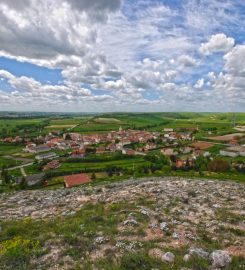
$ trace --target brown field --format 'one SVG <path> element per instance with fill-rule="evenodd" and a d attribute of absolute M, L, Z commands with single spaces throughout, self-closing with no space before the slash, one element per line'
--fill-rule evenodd
<path fill-rule="evenodd" d="M 104 123 L 108 124 L 113 123 L 120 123 L 121 121 L 117 119 L 113 118 L 98 118 L 94 120 L 94 122 L 99 123 Z"/>
<path fill-rule="evenodd" d="M 199 141 L 194 143 L 190 146 L 192 146 L 197 149 L 204 150 L 212 147 L 214 144 L 209 142 L 201 141 Z"/>
<path fill-rule="evenodd" d="M 245 134 L 241 133 L 232 133 L 234 134 L 229 134 L 221 136 L 209 137 L 207 138 L 215 141 L 229 141 L 235 139 L 237 137 L 241 137 L 245 136 Z"/>
<path fill-rule="evenodd" d="M 63 128 L 71 128 L 75 126 L 73 125 L 52 125 L 44 127 L 48 129 L 53 129 L 58 128 L 56 129 Z"/>

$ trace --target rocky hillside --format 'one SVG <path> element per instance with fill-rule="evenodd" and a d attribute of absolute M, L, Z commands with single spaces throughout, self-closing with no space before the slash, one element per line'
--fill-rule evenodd
<path fill-rule="evenodd" d="M 132 269 L 176 269 L 180 270 L 195 269 L 245 269 L 245 185 L 226 181 L 193 180 L 169 178 L 150 178 L 100 186 L 96 187 L 85 186 L 74 189 L 65 189 L 42 191 L 26 191 L 0 195 L 0 269 L 103 269 L 107 270 Z"/>

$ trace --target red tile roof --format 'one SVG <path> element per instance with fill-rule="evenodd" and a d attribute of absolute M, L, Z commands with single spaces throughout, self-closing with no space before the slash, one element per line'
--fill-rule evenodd
<path fill-rule="evenodd" d="M 67 188 L 83 184 L 91 182 L 91 181 L 90 177 L 86 174 L 77 174 L 73 175 L 69 175 L 64 177 L 65 188 L 66 186 Z"/>

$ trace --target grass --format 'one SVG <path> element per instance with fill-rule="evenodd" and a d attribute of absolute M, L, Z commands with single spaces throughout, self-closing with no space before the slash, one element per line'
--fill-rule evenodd
<path fill-rule="evenodd" d="M 15 136 L 26 136 L 27 133 L 28 135 L 29 136 L 36 136 L 40 134 L 40 130 L 46 125 L 48 124 L 48 118 L 35 118 L 25 119 L 20 118 L 16 119 L 0 119 L 0 137 Z"/>
<path fill-rule="evenodd" d="M 120 160 L 112 161 L 98 162 L 90 163 L 92 162 L 86 163 L 83 162 L 79 163 L 62 163 L 60 167 L 56 170 L 54 171 L 70 171 L 80 169 L 80 170 L 93 169 L 100 169 L 104 170 L 109 166 L 117 166 L 121 168 L 133 168 L 133 163 L 135 166 L 147 164 L 149 163 L 143 160 L 143 158 L 136 158 L 132 159 Z"/>
<path fill-rule="evenodd" d="M 23 146 L 19 146 L 8 144 L 0 144 L 0 156 L 7 155 L 11 155 L 17 153 L 22 150 Z"/>
<path fill-rule="evenodd" d="M 15 166 L 20 164 L 21 163 L 17 161 L 16 163 L 16 161 L 12 159 L 6 158 L 0 156 L 0 168 L 4 167 L 2 166 L 9 167 Z"/>
<path fill-rule="evenodd" d="M 14 155 L 15 154 L 19 152 L 23 148 L 22 146 L 18 146 L 9 144 L 5 144 L 0 142 L 0 168 L 4 166 L 9 167 L 18 165 L 22 162 L 16 161 L 13 159 L 5 157 L 6 156 Z"/>

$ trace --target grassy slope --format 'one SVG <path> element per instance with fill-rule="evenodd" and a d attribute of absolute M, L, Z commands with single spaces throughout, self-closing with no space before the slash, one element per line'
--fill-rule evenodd
<path fill-rule="evenodd" d="M 149 218 L 138 212 L 137 205 L 139 205 L 154 209 L 153 202 L 148 200 L 140 200 L 133 203 L 124 201 L 107 205 L 100 203 L 94 204 L 88 203 L 79 211 L 75 214 L 65 217 L 61 217 L 50 220 L 40 220 L 36 221 L 29 218 L 17 221 L 0 221 L 0 224 L 3 228 L 0 234 L 0 243 L 5 246 L 10 246 L 9 250 L 5 251 L 0 249 L 0 268 L 20 270 L 29 269 L 37 269 L 37 264 L 39 257 L 51 251 L 52 247 L 61 252 L 61 257 L 70 256 L 75 263 L 75 269 L 93 270 L 95 265 L 97 269 L 114 270 L 133 270 L 144 269 L 149 270 L 154 268 L 166 270 L 169 269 L 170 265 L 159 260 L 149 257 L 148 252 L 150 249 L 158 247 L 158 241 L 167 241 L 172 237 L 167 235 L 162 239 L 151 241 L 141 241 L 137 248 L 137 241 L 135 245 L 136 252 L 128 252 L 125 250 L 121 250 L 120 256 L 115 257 L 115 252 L 110 248 L 116 245 L 117 237 L 130 236 L 134 236 L 143 237 L 149 222 Z M 187 252 L 188 246 L 173 248 L 164 248 L 165 251 L 172 251 L 176 255 L 175 262 L 171 264 L 171 269 L 178 270 L 182 267 L 186 267 L 196 270 L 204 270 L 208 269 L 208 265 L 207 261 L 195 256 L 188 262 L 184 262 L 182 258 Z M 104 259 L 96 259 L 92 262 L 88 254 L 99 246 L 93 243 L 99 233 L 107 237 L 108 241 L 108 249 L 105 253 Z M 213 240 L 200 229 L 200 237 L 195 243 L 207 250 L 223 248 L 223 241 L 218 242 Z M 130 212 L 133 212 L 139 224 L 134 229 L 130 229 L 126 232 L 118 231 L 118 225 L 127 218 Z M 231 264 L 226 270 L 241 269 L 245 264 L 244 258 L 234 257 Z M 41 269 L 50 269 L 48 265 L 53 263 L 46 258 L 45 267 Z M 217 218 L 221 221 L 224 219 L 223 211 Z M 58 259 L 57 264 L 62 267 L 62 259 Z M 228 233 L 238 233 L 232 230 Z M 221 231 L 219 236 L 222 237 Z"/>

